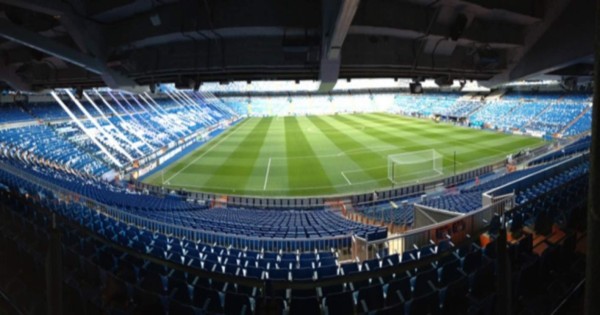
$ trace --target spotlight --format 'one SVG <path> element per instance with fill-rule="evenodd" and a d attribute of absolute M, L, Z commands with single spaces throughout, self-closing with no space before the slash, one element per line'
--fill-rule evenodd
<path fill-rule="evenodd" d="M 434 79 L 435 84 L 439 86 L 440 87 L 444 87 L 451 86 L 453 83 L 453 81 L 451 77 L 449 76 L 440 76 Z"/>
<path fill-rule="evenodd" d="M 411 94 L 421 94 L 423 93 L 423 89 L 421 83 L 417 82 L 411 82 L 409 85 L 409 89 Z"/>
<path fill-rule="evenodd" d="M 571 76 L 562 79 L 560 84 L 563 89 L 567 91 L 573 91 L 577 90 L 578 81 L 577 77 Z"/>
<path fill-rule="evenodd" d="M 83 97 L 83 91 L 82 87 L 78 87 L 77 89 L 76 87 L 75 95 L 78 100 L 81 100 Z"/>
<path fill-rule="evenodd" d="M 460 13 L 456 18 L 454 22 L 451 26 L 450 29 L 450 36 L 451 40 L 456 41 L 458 40 L 464 31 L 468 21 L 468 19 L 465 14 Z"/>

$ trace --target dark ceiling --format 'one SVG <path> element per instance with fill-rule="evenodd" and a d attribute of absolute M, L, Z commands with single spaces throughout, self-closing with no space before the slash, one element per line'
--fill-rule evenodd
<path fill-rule="evenodd" d="M 594 0 L 283 0 L 0 0 L 0 80 L 4 81 L 3 89 L 38 90 L 47 88 L 107 86 L 120 88 L 170 82 L 192 87 L 197 82 L 212 81 L 275 79 L 320 79 L 323 92 L 329 90 L 339 78 L 388 77 L 477 79 L 491 86 L 540 74 L 590 75 L 589 61 L 593 51 Z"/>

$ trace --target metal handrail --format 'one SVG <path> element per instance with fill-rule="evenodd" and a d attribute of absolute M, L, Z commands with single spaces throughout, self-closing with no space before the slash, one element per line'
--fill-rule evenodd
<path fill-rule="evenodd" d="M 553 195 L 558 191 L 562 190 L 585 177 L 586 173 L 560 185 L 547 192 L 527 201 L 527 203 L 520 205 L 514 205 L 514 197 L 514 193 L 497 197 L 501 200 L 466 214 L 437 223 L 408 231 L 400 234 L 394 235 L 384 239 L 369 241 L 356 235 L 355 238 L 366 244 L 365 249 L 380 247 L 391 242 L 400 241 L 402 251 L 409 249 L 412 245 L 417 243 L 409 240 L 423 240 L 423 243 L 428 243 L 434 238 L 429 237 L 435 230 L 455 223 L 460 221 L 464 221 L 466 227 L 464 232 L 471 235 L 480 231 L 488 225 L 484 220 L 489 221 L 495 211 L 504 211 L 508 213 L 522 209 L 543 199 Z M 513 206 L 509 209 L 505 209 L 505 204 L 512 204 Z M 371 258 L 367 254 L 366 258 Z"/>

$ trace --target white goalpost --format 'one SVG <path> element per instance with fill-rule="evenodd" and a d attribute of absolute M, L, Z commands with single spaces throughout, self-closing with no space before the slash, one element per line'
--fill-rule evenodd
<path fill-rule="evenodd" d="M 410 180 L 435 177 L 443 174 L 443 156 L 434 149 L 428 149 L 430 150 L 425 150 L 388 155 L 388 179 L 395 184 Z"/>

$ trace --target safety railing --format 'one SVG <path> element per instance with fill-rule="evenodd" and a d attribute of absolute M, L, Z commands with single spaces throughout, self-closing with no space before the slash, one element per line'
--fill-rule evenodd
<path fill-rule="evenodd" d="M 464 240 L 467 235 L 473 234 L 477 231 L 483 230 L 494 214 L 510 209 L 514 204 L 514 199 L 512 194 L 504 197 L 493 204 L 467 214 L 460 215 L 442 222 L 411 230 L 407 232 L 389 237 L 385 239 L 371 241 L 367 241 L 363 238 L 359 237 L 354 237 L 355 247 L 354 254 L 362 260 L 375 258 L 377 254 L 401 254 L 406 251 L 423 246 L 445 239 L 450 236 L 454 242 L 459 242 Z"/>
<path fill-rule="evenodd" d="M 571 201 L 569 206 L 561 210 L 565 211 L 582 206 L 586 203 L 586 198 L 575 198 L 576 194 L 587 196 L 585 189 L 587 185 L 587 174 L 582 174 L 522 204 L 517 205 L 514 191 L 507 193 L 495 188 L 493 194 L 488 194 L 488 203 L 481 208 L 467 214 L 459 214 L 455 217 L 423 227 L 414 229 L 402 234 L 394 235 L 384 239 L 372 241 L 368 241 L 360 237 L 353 237 L 353 255 L 362 259 L 373 259 L 378 253 L 393 254 L 401 254 L 405 251 L 417 248 L 450 238 L 453 242 L 457 243 L 465 240 L 468 235 L 472 236 L 477 235 L 486 229 L 494 214 L 509 213 L 513 211 L 521 211 L 527 209 L 532 205 L 541 205 L 543 201 L 557 197 L 566 198 Z M 589 155 L 581 155 L 554 166 L 563 170 L 577 163 L 585 162 Z M 551 167 L 544 170 L 548 174 L 555 174 L 556 170 Z M 543 173 L 535 172 L 536 177 L 544 178 Z M 578 191 L 582 187 L 583 191 Z"/>

